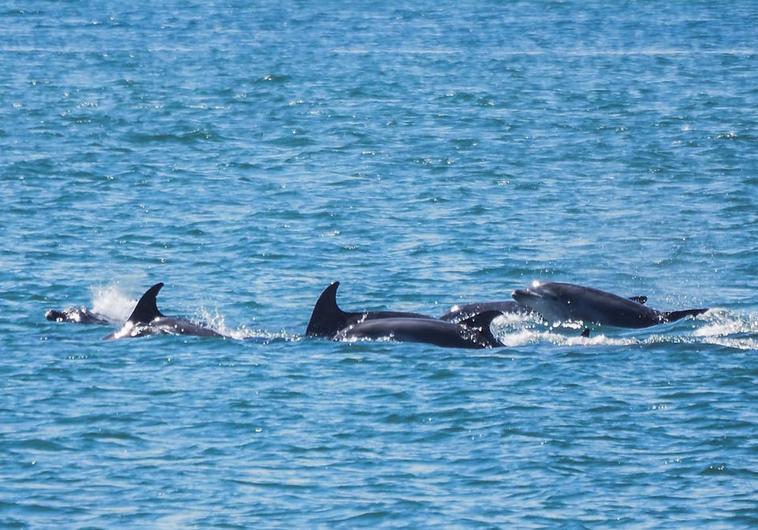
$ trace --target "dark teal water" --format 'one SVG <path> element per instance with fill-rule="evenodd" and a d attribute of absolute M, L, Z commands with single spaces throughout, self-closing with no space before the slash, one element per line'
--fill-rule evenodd
<path fill-rule="evenodd" d="M 752 528 L 758 526 L 758 39 L 756 2 L 357 2 L 11 2 L 0 9 L 0 528 L 500 527 L 509 528 Z M 340 303 L 348 309 L 396 309 L 441 314 L 453 303 L 507 298 L 534 279 L 576 282 L 628 295 L 648 295 L 651 307 L 716 307 L 704 316 L 641 331 L 606 329 L 585 340 L 570 328 L 551 329 L 531 318 L 502 320 L 495 327 L 508 348 L 478 352 L 385 342 L 336 343 L 302 338 L 313 303 L 328 282 L 341 280 Z M 127 317 L 135 298 L 155 281 L 167 282 L 158 302 L 166 314 L 188 314 L 236 337 L 232 340 L 161 336 L 119 341 L 100 340 L 111 329 L 46 322 L 45 309 L 85 304 L 118 319 Z"/>

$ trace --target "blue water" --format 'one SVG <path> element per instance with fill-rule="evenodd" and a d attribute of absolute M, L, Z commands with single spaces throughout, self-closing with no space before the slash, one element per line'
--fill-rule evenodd
<path fill-rule="evenodd" d="M 756 2 L 354 2 L 57 2 L 8 0 L 0 10 L 0 528 L 347 528 L 360 527 L 555 528 L 755 528 L 758 524 L 758 10 Z M 392 309 L 442 314 L 454 303 L 499 299 L 537 279 L 575 282 L 629 295 L 646 295 L 655 308 L 714 307 L 706 315 L 644 330 L 601 329 L 587 340 L 569 327 L 550 328 L 533 318 L 502 319 L 494 326 L 507 348 L 474 352 L 416 344 L 306 340 L 302 336 L 314 302 L 325 285 L 340 279 L 339 301 L 345 309 Z M 169 336 L 103 342 L 111 328 L 46 322 L 45 309 L 84 305 L 123 320 L 146 287 L 166 281 L 158 302 L 165 313 L 187 315 L 236 337 L 228 340 Z"/>

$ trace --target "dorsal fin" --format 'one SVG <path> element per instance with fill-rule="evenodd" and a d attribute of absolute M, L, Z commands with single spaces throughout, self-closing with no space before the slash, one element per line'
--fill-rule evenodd
<path fill-rule="evenodd" d="M 331 338 L 338 332 L 346 327 L 348 319 L 352 314 L 342 311 L 338 306 L 336 300 L 336 293 L 339 286 L 339 282 L 334 282 L 325 289 L 318 299 L 315 305 L 306 330 L 306 336 L 326 337 Z"/>
<path fill-rule="evenodd" d="M 502 344 L 493 334 L 490 327 L 493 320 L 503 314 L 502 312 L 494 310 L 480 312 L 459 322 L 459 325 L 471 330 L 477 331 L 485 340 L 488 346 L 493 347 L 502 346 Z"/>
<path fill-rule="evenodd" d="M 628 299 L 638 303 L 643 305 L 647 302 L 648 298 L 647 296 L 633 296 Z"/>
<path fill-rule="evenodd" d="M 590 336 L 591 331 L 590 328 L 586 328 L 582 331 L 581 336 L 581 337 L 585 338 L 589 338 Z"/>
<path fill-rule="evenodd" d="M 158 293 L 164 285 L 164 283 L 159 282 L 148 289 L 142 296 L 138 302 L 128 320 L 129 322 L 138 323 L 148 323 L 155 319 L 155 318 L 164 316 L 158 309 L 156 299 Z"/>

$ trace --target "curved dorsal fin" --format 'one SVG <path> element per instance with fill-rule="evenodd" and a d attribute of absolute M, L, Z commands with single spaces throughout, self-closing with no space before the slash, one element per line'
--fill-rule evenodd
<path fill-rule="evenodd" d="M 148 289 L 142 296 L 138 302 L 128 320 L 129 322 L 140 323 L 148 323 L 155 319 L 155 318 L 164 316 L 158 309 L 156 299 L 158 293 L 164 285 L 164 283 L 159 282 Z"/>
<path fill-rule="evenodd" d="M 493 320 L 503 314 L 502 311 L 490 310 L 488 311 L 484 311 L 459 322 L 459 325 L 471 330 L 479 332 L 480 334 L 485 340 L 488 346 L 493 347 L 501 346 L 503 345 L 493 334 L 490 327 Z"/>
<path fill-rule="evenodd" d="M 340 283 L 335 281 L 325 289 L 318 299 L 315 305 L 306 330 L 306 336 L 326 337 L 331 338 L 339 331 L 346 327 L 348 318 L 352 315 L 341 310 L 338 306 L 336 300 L 336 293 Z"/>

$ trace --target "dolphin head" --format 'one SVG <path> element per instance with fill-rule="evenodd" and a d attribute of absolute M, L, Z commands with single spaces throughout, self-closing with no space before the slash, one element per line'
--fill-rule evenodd
<path fill-rule="evenodd" d="M 520 304 L 529 307 L 534 304 L 538 304 L 540 300 L 547 298 L 554 298 L 554 293 L 546 286 L 550 284 L 543 284 L 535 280 L 527 289 L 517 289 L 513 291 L 512 296 L 513 299 Z"/>
<path fill-rule="evenodd" d="M 50 321 L 56 321 L 61 322 L 66 320 L 66 313 L 61 311 L 50 309 L 45 314 L 45 318 Z"/>
<path fill-rule="evenodd" d="M 535 280 L 527 289 L 516 289 L 512 294 L 512 298 L 521 306 L 525 307 L 542 315 L 543 317 L 560 319 L 564 315 L 556 315 L 564 304 L 560 294 L 553 289 L 551 283 L 541 283 Z"/>

